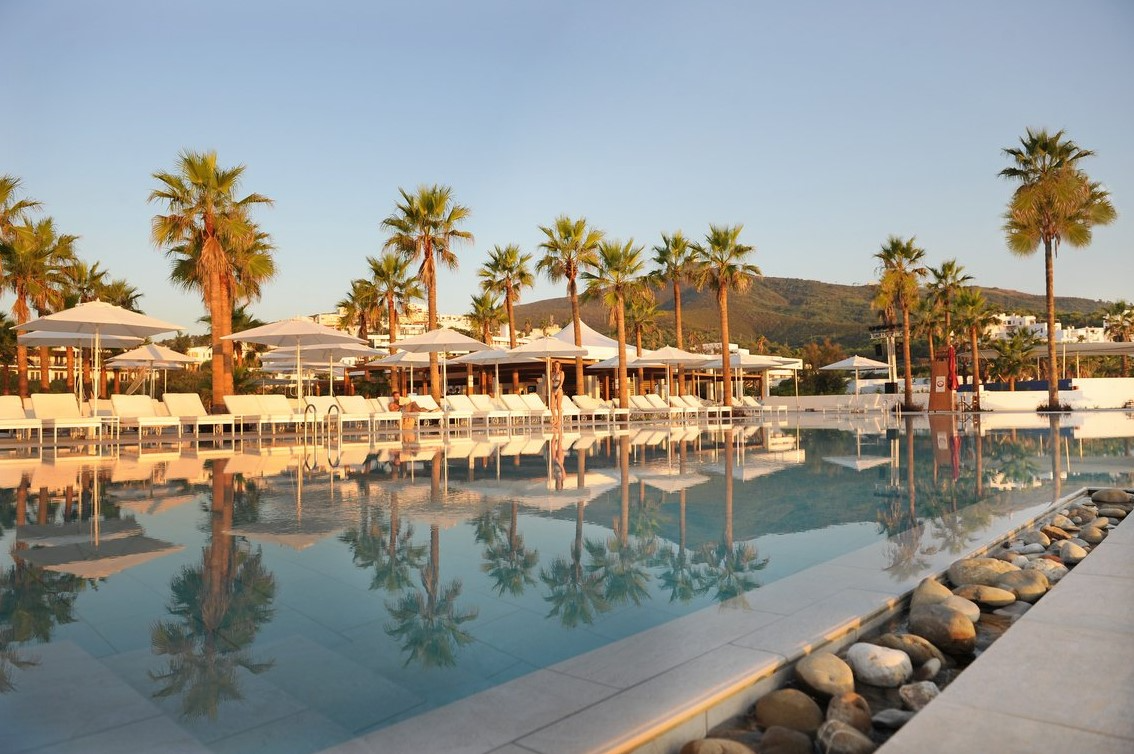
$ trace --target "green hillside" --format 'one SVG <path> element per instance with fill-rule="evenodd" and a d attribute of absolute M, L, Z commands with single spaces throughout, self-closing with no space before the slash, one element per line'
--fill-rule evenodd
<path fill-rule="evenodd" d="M 877 315 L 869 308 L 875 286 L 852 286 L 789 278 L 764 277 L 755 281 L 748 293 L 730 295 L 731 341 L 743 344 L 753 343 L 762 336 L 773 342 L 795 347 L 827 337 L 849 349 L 860 350 L 868 346 L 868 327 L 878 322 Z M 707 291 L 683 290 L 684 317 L 687 332 L 693 341 L 718 340 L 719 318 L 714 293 Z M 570 322 L 570 302 L 565 297 L 522 304 L 516 307 L 517 324 L 538 326 L 552 316 L 559 326 Z M 994 308 L 1007 312 L 1043 315 L 1044 296 L 997 288 L 981 288 Z M 1056 308 L 1065 326 L 1085 324 L 1094 320 L 1094 314 L 1106 302 L 1084 298 L 1056 297 Z M 672 290 L 658 291 L 658 303 L 664 315 L 658 323 L 666 343 L 673 340 Z M 611 333 L 613 328 L 607 324 L 607 309 L 596 303 L 583 304 L 582 317 L 589 325 L 602 332 Z"/>

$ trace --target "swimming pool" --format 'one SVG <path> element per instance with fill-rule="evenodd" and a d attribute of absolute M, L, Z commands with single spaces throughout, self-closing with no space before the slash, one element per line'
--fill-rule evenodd
<path fill-rule="evenodd" d="M 1027 415 L 983 418 L 979 428 L 947 417 L 900 422 L 884 417 L 802 417 L 711 432 L 649 428 L 619 434 L 526 435 L 404 447 L 398 442 L 333 447 L 245 446 L 217 453 L 185 447 L 173 452 L 125 449 L 116 457 L 5 458 L 0 464 L 0 668 L 13 687 L 0 694 L 5 746 L 19 752 L 52 746 L 145 750 L 154 746 L 204 751 L 318 751 L 707 609 L 740 612 L 758 590 L 806 569 L 871 547 L 882 548 L 885 574 L 915 573 L 936 555 L 973 548 L 993 514 L 1055 500 L 1064 485 L 1131 484 L 1134 421 L 1121 412 L 1049 419 Z"/>

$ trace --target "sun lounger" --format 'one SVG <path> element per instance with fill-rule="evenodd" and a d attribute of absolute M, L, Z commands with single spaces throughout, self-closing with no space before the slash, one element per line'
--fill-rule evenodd
<path fill-rule="evenodd" d="M 475 410 L 486 417 L 489 424 L 494 421 L 498 423 L 502 421 L 507 429 L 511 428 L 514 418 L 513 413 L 489 395 L 475 394 L 467 397 L 469 402 Z"/>
<path fill-rule="evenodd" d="M 153 399 L 146 395 L 133 395 L 113 394 L 111 398 L 111 404 L 114 414 L 118 420 L 120 427 L 137 430 L 140 439 L 147 429 L 155 430 L 159 435 L 167 428 L 176 428 L 177 436 L 181 436 L 182 426 L 180 421 L 177 417 L 167 416 L 158 416 L 155 410 Z"/>
<path fill-rule="evenodd" d="M 74 395 L 67 393 L 56 394 L 46 393 L 36 393 L 31 396 L 33 417 L 41 421 L 43 429 L 51 429 L 54 443 L 58 443 L 58 430 L 89 430 L 98 439 L 102 439 L 103 421 L 98 417 L 85 417 L 81 415 L 78 402 Z"/>
<path fill-rule="evenodd" d="M 459 427 L 462 422 L 468 423 L 471 419 L 471 415 L 467 416 L 461 413 L 444 411 L 430 395 L 425 394 L 416 396 L 411 396 L 410 400 L 414 401 L 423 410 L 417 416 L 419 425 L 424 421 L 436 421 L 439 428 L 444 432 L 449 431 L 450 425 Z"/>
<path fill-rule="evenodd" d="M 512 412 L 514 422 L 519 422 L 528 426 L 542 422 L 542 410 L 535 410 L 524 401 L 522 396 L 517 394 L 502 394 L 501 399 L 508 410 Z"/>
<path fill-rule="evenodd" d="M 448 407 L 450 412 L 458 412 L 463 416 L 467 415 L 471 423 L 479 422 L 487 430 L 491 429 L 494 420 L 498 427 L 502 421 L 508 427 L 510 415 L 506 412 L 497 410 L 482 410 L 477 408 L 469 396 L 461 394 L 447 396 Z"/>
<path fill-rule="evenodd" d="M 688 417 L 696 418 L 697 411 L 688 406 L 674 406 L 666 401 L 659 395 L 655 393 L 650 393 L 643 396 L 648 404 L 653 406 L 660 411 L 667 411 L 671 420 L 684 420 Z"/>
<path fill-rule="evenodd" d="M 673 409 L 667 407 L 659 407 L 650 403 L 646 396 L 640 395 L 631 395 L 629 398 L 629 406 L 632 419 L 636 418 L 642 420 L 668 419 L 674 415 Z"/>
<path fill-rule="evenodd" d="M 365 399 L 371 410 L 372 424 L 375 428 L 382 426 L 389 428 L 400 429 L 403 416 L 402 412 L 394 410 L 390 410 L 388 406 L 390 398 L 385 397 L 371 398 Z"/>
<path fill-rule="evenodd" d="M 170 416 L 176 417 L 181 423 L 182 427 L 191 427 L 195 437 L 199 437 L 201 427 L 212 428 L 214 432 L 224 432 L 227 425 L 229 432 L 234 432 L 237 419 L 233 414 L 208 414 L 198 393 L 165 393 L 162 398 Z"/>
<path fill-rule="evenodd" d="M 303 423 L 303 414 L 295 412 L 284 395 L 235 395 L 233 396 L 224 396 L 224 401 L 229 413 L 240 417 L 242 423 L 256 424 L 258 434 L 262 434 L 264 427 L 269 427 L 273 433 L 279 427 L 294 429 Z"/>
<path fill-rule="evenodd" d="M 682 397 L 688 405 L 695 408 L 702 407 L 708 410 L 710 416 L 715 413 L 719 422 L 727 415 L 731 417 L 732 413 L 731 407 L 711 402 L 694 395 L 686 395 Z"/>
<path fill-rule="evenodd" d="M 590 414 L 596 421 L 600 418 L 605 418 L 608 424 L 619 418 L 626 419 L 629 417 L 629 410 L 608 406 L 600 402 L 591 396 L 583 394 L 578 394 L 572 398 L 577 407 L 582 411 L 584 415 Z"/>
<path fill-rule="evenodd" d="M 313 406 L 318 420 L 325 423 L 336 422 L 340 437 L 346 428 L 364 428 L 368 436 L 372 428 L 372 418 L 370 410 L 360 413 L 347 413 L 342 408 L 336 397 L 330 396 L 308 396 L 304 399 L 304 407 Z"/>
<path fill-rule="evenodd" d="M 525 405 L 532 413 L 533 417 L 537 417 L 540 421 L 551 420 L 551 411 L 538 394 L 534 393 L 524 393 L 519 396 Z"/>
<path fill-rule="evenodd" d="M 38 432 L 38 440 L 42 445 L 43 433 L 43 425 L 41 420 L 29 416 L 23 406 L 22 399 L 18 396 L 0 396 L 0 431 L 11 432 L 14 436 L 18 437 L 25 432 L 30 440 L 33 432 Z"/>

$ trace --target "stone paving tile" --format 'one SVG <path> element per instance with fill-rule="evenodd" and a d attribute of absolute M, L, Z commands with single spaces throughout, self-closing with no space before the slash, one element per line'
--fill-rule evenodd
<path fill-rule="evenodd" d="M 1128 640 L 1134 637 L 1134 575 L 1122 577 L 1084 573 L 1080 571 L 1084 561 L 1064 582 L 1047 594 L 1026 613 L 1028 620 L 1125 634 Z"/>
<path fill-rule="evenodd" d="M 157 717 L 115 727 L 108 730 L 35 749 L 33 754 L 123 754 L 130 751 L 160 752 L 164 754 L 209 754 L 210 750 L 172 721 L 164 717 Z"/>
<path fill-rule="evenodd" d="M 1133 749 L 1131 740 L 1091 732 L 1050 722 L 1006 714 L 955 703 L 943 696 L 919 713 L 915 720 L 896 733 L 879 751 L 885 754 L 925 754 L 929 752 L 995 752 L 999 754 L 1035 754 L 1039 752 L 1089 752 L 1093 754 L 1128 754 Z"/>
<path fill-rule="evenodd" d="M 699 706 L 703 708 L 759 675 L 772 672 L 783 660 L 779 655 L 733 646 L 716 649 L 624 691 L 600 704 L 594 705 L 517 740 L 519 744 L 545 754 L 569 754 L 598 751 L 630 741 L 655 727 L 666 723 L 682 711 Z M 700 735 L 704 735 L 705 722 L 703 714 L 699 717 Z"/>
<path fill-rule="evenodd" d="M 418 754 L 429 751 L 450 754 L 481 754 L 512 742 L 533 731 L 570 715 L 575 711 L 598 704 L 614 693 L 613 689 L 544 669 L 404 722 L 382 729 L 332 748 L 327 753 L 344 754 L 371 752 Z"/>

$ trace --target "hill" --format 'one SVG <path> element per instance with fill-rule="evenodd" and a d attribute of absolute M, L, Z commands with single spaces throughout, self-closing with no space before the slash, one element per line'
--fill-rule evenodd
<path fill-rule="evenodd" d="M 761 337 L 796 348 L 813 341 L 829 338 L 847 349 L 862 350 L 869 344 L 868 326 L 878 323 L 877 315 L 869 308 L 876 288 L 871 285 L 853 286 L 790 278 L 762 277 L 744 294 L 730 294 L 730 325 L 732 342 L 751 345 Z M 699 291 L 682 288 L 683 312 L 687 335 L 693 342 L 718 340 L 719 318 L 715 296 L 711 290 Z M 567 297 L 522 304 L 516 307 L 517 324 L 538 326 L 552 317 L 559 326 L 570 322 L 570 305 Z M 980 288 L 996 310 L 1014 313 L 1043 315 L 1044 296 L 997 288 Z M 1057 314 L 1065 325 L 1085 324 L 1106 302 L 1078 297 L 1056 297 Z M 663 339 L 672 344 L 674 327 L 672 289 L 658 291 L 657 300 L 663 315 L 658 323 Z M 583 303 L 581 318 L 600 332 L 613 333 L 613 327 L 607 323 L 607 310 L 598 303 Z"/>

